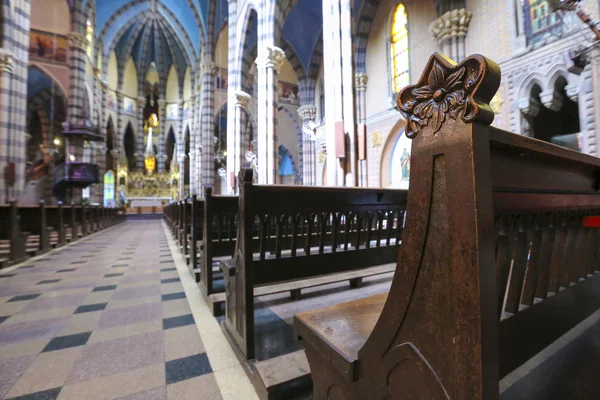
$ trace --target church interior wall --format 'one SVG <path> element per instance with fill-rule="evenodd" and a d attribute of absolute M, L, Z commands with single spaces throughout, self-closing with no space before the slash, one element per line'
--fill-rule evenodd
<path fill-rule="evenodd" d="M 179 82 L 176 70 L 174 66 L 171 66 L 168 76 L 167 80 L 166 89 L 166 101 L 169 103 L 177 103 L 179 100 Z"/>
<path fill-rule="evenodd" d="M 135 63 L 132 57 L 129 57 L 125 65 L 123 75 L 123 88 L 122 90 L 125 95 L 133 99 L 136 100 L 138 96 L 138 76 Z M 134 104 L 138 102 L 134 101 Z"/>
<path fill-rule="evenodd" d="M 108 64 L 107 69 L 107 80 L 109 88 L 113 90 L 118 90 L 118 66 L 116 54 L 113 50 L 109 56 Z"/>
<path fill-rule="evenodd" d="M 473 14 L 469 27 L 469 31 L 466 39 L 467 47 L 466 54 L 472 54 L 476 53 L 481 54 L 499 63 L 509 59 L 513 54 L 513 38 L 516 34 L 513 29 L 514 25 L 510 21 L 514 16 L 514 12 L 510 9 L 515 6 L 513 0 L 466 0 L 466 9 Z"/>
<path fill-rule="evenodd" d="M 183 99 L 187 101 L 189 100 L 192 95 L 192 88 L 191 75 L 189 67 L 185 70 L 183 85 Z"/>
<path fill-rule="evenodd" d="M 31 13 L 30 28 L 33 29 L 47 32 L 51 32 L 63 35 L 67 35 L 70 31 L 71 22 L 70 19 L 70 12 L 68 2 L 64 0 L 31 0 Z"/>
<path fill-rule="evenodd" d="M 229 25 L 225 24 L 223 28 L 220 32 L 217 38 L 215 49 L 214 57 L 214 61 L 218 67 L 226 70 L 228 67 L 228 43 Z"/>

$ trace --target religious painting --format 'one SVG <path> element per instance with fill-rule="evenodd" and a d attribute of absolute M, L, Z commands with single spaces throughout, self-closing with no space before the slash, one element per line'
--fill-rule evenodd
<path fill-rule="evenodd" d="M 227 69 L 222 68 L 218 68 L 215 79 L 215 83 L 216 89 L 223 90 L 227 90 L 228 86 L 227 84 L 228 80 L 228 73 Z"/>
<path fill-rule="evenodd" d="M 178 118 L 178 104 L 168 104 L 166 108 L 166 119 L 169 120 L 177 120 Z"/>
<path fill-rule="evenodd" d="M 107 108 L 112 110 L 116 110 L 116 96 L 114 92 L 112 91 L 108 91 L 106 95 Z"/>
<path fill-rule="evenodd" d="M 278 84 L 278 92 L 280 100 L 287 100 L 295 103 L 298 99 L 298 85 L 292 84 L 287 82 L 279 81 Z"/>
<path fill-rule="evenodd" d="M 398 138 L 393 151 L 390 166 L 390 187 L 404 189 L 408 189 L 410 177 L 410 166 L 411 146 L 412 142 L 402 133 Z"/>
<path fill-rule="evenodd" d="M 31 29 L 30 32 L 29 59 L 32 61 L 38 61 L 51 63 L 66 64 L 69 45 L 68 38 L 65 36 L 59 35 L 52 33 Z"/>
<path fill-rule="evenodd" d="M 535 44 L 544 41 L 547 37 L 558 35 L 561 33 L 563 27 L 560 12 L 555 12 L 548 3 L 547 0 L 524 0 L 523 2 L 525 25 L 525 30 L 527 38 L 529 44 Z"/>
<path fill-rule="evenodd" d="M 136 105 L 133 99 L 132 99 L 128 97 L 124 97 L 123 102 L 123 113 L 131 115 L 135 115 L 136 109 Z"/>

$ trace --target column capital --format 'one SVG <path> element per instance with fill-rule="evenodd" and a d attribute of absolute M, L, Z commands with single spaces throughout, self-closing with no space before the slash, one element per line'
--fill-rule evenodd
<path fill-rule="evenodd" d="M 279 73 L 285 59 L 285 52 L 281 48 L 274 46 L 266 46 L 262 54 L 256 61 L 257 66 L 267 68 L 272 68 L 278 73 Z"/>
<path fill-rule="evenodd" d="M 429 31 L 432 36 L 436 41 L 441 42 L 447 39 L 458 37 L 464 37 L 467 35 L 470 22 L 473 14 L 465 9 L 455 9 L 444 14 L 430 24 Z"/>
<path fill-rule="evenodd" d="M 120 101 L 122 101 L 124 97 L 124 93 L 120 90 L 116 90 L 115 92 L 117 100 Z"/>
<path fill-rule="evenodd" d="M 108 81 L 104 80 L 101 80 L 100 83 L 103 90 L 108 90 L 109 85 Z"/>
<path fill-rule="evenodd" d="M 138 106 L 140 107 L 144 107 L 146 103 L 146 98 L 142 96 L 139 96 L 137 99 Z"/>
<path fill-rule="evenodd" d="M 183 99 L 179 99 L 177 103 L 179 107 L 183 107 L 185 102 L 185 100 Z"/>
<path fill-rule="evenodd" d="M 561 109 L 564 102 L 563 96 L 553 88 L 549 90 L 540 93 L 540 99 L 543 105 L 547 108 L 551 110 L 556 112 Z"/>
<path fill-rule="evenodd" d="M 167 102 L 166 100 L 161 98 L 157 101 L 159 108 L 163 108 L 166 107 Z"/>
<path fill-rule="evenodd" d="M 578 102 L 579 98 L 579 96 L 580 88 L 578 84 L 570 84 L 565 87 L 566 93 L 570 100 L 575 101 L 573 102 Z"/>
<path fill-rule="evenodd" d="M 211 61 L 206 61 L 208 62 L 202 62 L 200 66 L 202 73 L 205 73 L 214 74 L 217 72 L 218 68 L 217 64 Z"/>
<path fill-rule="evenodd" d="M 316 106 L 310 105 L 304 105 L 306 106 L 302 106 L 297 109 L 298 114 L 302 120 L 304 122 L 312 121 L 314 122 L 316 120 L 317 110 Z"/>
<path fill-rule="evenodd" d="M 356 73 L 355 76 L 355 89 L 358 90 L 366 90 L 368 81 L 368 75 L 365 73 Z"/>
<path fill-rule="evenodd" d="M 68 34 L 68 38 L 70 47 L 73 47 L 85 50 L 87 49 L 88 43 L 86 36 L 76 32 L 71 32 Z"/>
<path fill-rule="evenodd" d="M 528 117 L 533 117 L 537 116 L 539 112 L 541 107 L 541 103 L 537 100 L 530 97 L 528 98 L 523 98 L 518 101 L 518 106 L 522 114 Z"/>
<path fill-rule="evenodd" d="M 14 62 L 15 58 L 13 53 L 9 50 L 8 49 L 0 48 L 0 72 L 7 72 L 11 73 L 13 72 Z"/>
<path fill-rule="evenodd" d="M 247 108 L 248 106 L 249 101 L 251 97 L 248 93 L 241 91 L 236 91 L 233 96 L 232 100 L 234 103 L 235 107 L 240 107 Z"/>
<path fill-rule="evenodd" d="M 94 73 L 94 77 L 96 78 L 100 78 L 101 74 L 101 72 L 99 68 L 95 67 L 94 67 L 93 71 Z"/>

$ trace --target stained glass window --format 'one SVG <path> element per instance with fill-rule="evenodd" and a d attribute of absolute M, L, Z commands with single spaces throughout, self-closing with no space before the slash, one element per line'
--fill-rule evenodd
<path fill-rule="evenodd" d="M 115 177 L 113 172 L 114 171 L 110 170 L 105 173 L 104 178 L 104 207 L 115 207 Z"/>
<path fill-rule="evenodd" d="M 559 14 L 552 9 L 546 0 L 522 0 L 523 4 L 525 23 L 525 29 L 528 41 L 531 44 L 544 40 L 546 37 L 559 34 L 562 28 L 561 20 Z"/>
<path fill-rule="evenodd" d="M 405 8 L 403 4 L 399 4 L 396 8 L 393 18 L 391 42 L 391 66 L 393 86 L 394 93 L 396 93 L 409 84 L 409 48 L 407 24 L 407 17 Z"/>
<path fill-rule="evenodd" d="M 91 58 L 93 58 L 94 40 L 94 30 L 91 21 L 87 20 L 86 34 L 86 38 L 88 43 L 87 46 L 87 55 Z"/>

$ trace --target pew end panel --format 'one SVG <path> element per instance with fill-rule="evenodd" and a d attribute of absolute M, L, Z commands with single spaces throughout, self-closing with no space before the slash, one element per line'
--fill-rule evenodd
<path fill-rule="evenodd" d="M 488 104 L 499 85 L 500 73 L 496 64 L 480 56 L 472 56 L 457 65 L 436 54 L 430 60 L 419 82 L 402 90 L 398 97 L 398 107 L 407 121 L 407 136 L 412 138 L 411 175 L 405 233 L 392 286 L 386 300 L 371 298 L 296 315 L 295 332 L 302 338 L 311 367 L 315 399 L 447 398 L 498 399 L 499 379 L 515 369 L 599 308 L 600 230 L 584 226 L 585 217 L 600 215 L 600 159 L 487 126 L 494 120 Z M 381 313 L 360 306 L 370 300 L 381 306 Z M 363 321 L 374 313 L 376 321 L 372 326 Z"/>

